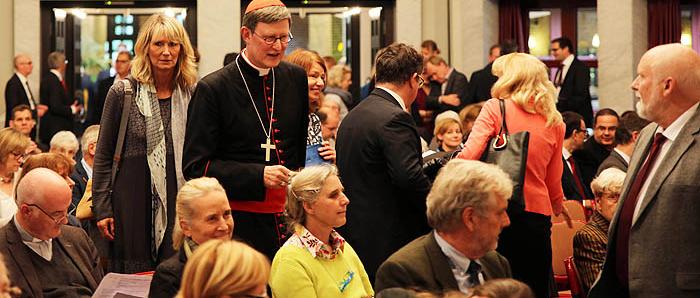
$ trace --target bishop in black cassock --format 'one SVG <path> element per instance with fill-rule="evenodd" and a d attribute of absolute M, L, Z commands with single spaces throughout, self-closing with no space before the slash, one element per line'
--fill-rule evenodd
<path fill-rule="evenodd" d="M 263 174 L 265 166 L 282 165 L 293 171 L 304 166 L 308 119 L 308 87 L 306 73 L 302 68 L 283 61 L 277 66 L 267 71 L 255 67 L 245 58 L 245 49 L 234 61 L 223 68 L 205 77 L 198 83 L 189 107 L 183 158 L 183 170 L 187 179 L 204 176 L 217 178 L 225 189 L 232 208 L 235 221 L 234 237 L 242 239 L 272 259 L 276 251 L 286 240 L 283 215 L 286 188 L 269 189 L 264 187 Z M 276 148 L 270 150 L 270 160 L 266 161 L 266 131 L 269 127 L 272 120 L 271 142 Z M 273 111 L 273 92 L 274 96 L 274 116 Z M 246 83 L 250 93 L 246 89 Z"/>

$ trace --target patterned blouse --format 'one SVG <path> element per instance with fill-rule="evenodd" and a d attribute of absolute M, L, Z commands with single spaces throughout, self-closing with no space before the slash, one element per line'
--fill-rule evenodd
<path fill-rule="evenodd" d="M 284 245 L 290 245 L 307 249 L 314 258 L 318 257 L 324 259 L 331 260 L 335 259 L 338 254 L 344 250 L 345 239 L 334 230 L 332 230 L 330 235 L 331 245 L 326 244 L 316 237 L 303 226 L 299 225 L 295 230 L 295 232 Z"/>
<path fill-rule="evenodd" d="M 321 121 L 319 117 L 316 113 L 310 113 L 308 117 L 309 117 L 308 131 L 307 136 L 307 146 L 316 145 L 323 143 L 322 134 L 322 125 Z"/>

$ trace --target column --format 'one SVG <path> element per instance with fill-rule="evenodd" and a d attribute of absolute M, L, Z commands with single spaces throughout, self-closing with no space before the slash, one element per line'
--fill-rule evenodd
<path fill-rule="evenodd" d="M 449 7 L 449 0 L 423 0 L 422 21 L 422 40 L 434 40 L 437 44 L 441 52 L 440 55 L 450 64 L 450 26 L 449 22 L 450 18 Z"/>
<path fill-rule="evenodd" d="M 240 0 L 198 0 L 197 11 L 197 33 L 198 43 L 197 47 L 200 53 L 201 59 L 199 65 L 199 74 L 200 78 L 222 67 L 225 54 L 235 51 L 238 52 L 242 47 L 240 38 L 241 14 Z"/>
<path fill-rule="evenodd" d="M 496 0 L 466 0 L 462 1 L 450 1 L 450 57 L 451 65 L 468 76 L 474 71 L 482 69 L 488 62 L 489 47 L 498 42 L 498 4 Z"/>
<path fill-rule="evenodd" d="M 647 49 L 647 0 L 628 0 L 612 1 L 598 0 L 597 9 L 600 44 L 598 55 L 599 63 L 599 91 L 600 107 L 609 107 L 620 113 L 627 110 L 632 110 L 634 106 L 634 95 L 629 86 L 635 77 L 637 65 L 642 55 Z"/>
<path fill-rule="evenodd" d="M 422 41 L 422 35 L 417 33 L 422 32 L 422 0 L 397 0 L 395 9 L 396 19 L 395 17 L 396 42 L 404 43 L 419 48 Z"/>

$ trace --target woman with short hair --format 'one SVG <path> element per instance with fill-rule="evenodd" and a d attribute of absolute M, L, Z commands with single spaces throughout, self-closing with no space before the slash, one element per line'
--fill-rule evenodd
<path fill-rule="evenodd" d="M 158 13 L 148 18 L 142 26 L 134 47 L 135 55 L 132 65 L 130 77 L 113 85 L 108 93 L 103 111 L 93 170 L 93 209 L 97 225 L 103 237 L 113 242 L 108 271 L 124 273 L 133 273 L 153 270 L 157 264 L 174 254 L 171 238 L 175 214 L 175 199 L 178 189 L 185 181 L 182 172 L 182 154 L 188 105 L 197 77 L 194 52 L 186 32 L 180 22 L 173 18 Z M 129 117 L 122 152 L 115 152 L 121 117 Z M 128 115 L 122 115 L 126 84 L 130 85 L 133 91 Z M 115 180 L 111 181 L 111 169 L 119 166 Z M 121 155 L 117 165 L 113 163 L 115 154 Z"/>
<path fill-rule="evenodd" d="M 270 273 L 270 263 L 264 255 L 244 243 L 232 240 L 217 240 L 208 241 L 199 247 L 186 264 L 183 275 L 180 289 L 176 298 L 215 298 L 228 297 L 232 298 L 243 297 L 267 297 L 266 286 Z"/>
<path fill-rule="evenodd" d="M 223 188 L 215 178 L 203 177 L 190 180 L 179 190 L 177 197 L 175 224 L 173 234 L 173 248 L 179 250 L 177 254 L 159 264 L 152 279 L 149 293 L 149 297 L 156 297 L 171 298 L 177 294 L 185 265 L 197 247 L 212 239 L 231 240 L 234 223 L 226 194 Z"/>
<path fill-rule="evenodd" d="M 287 201 L 285 206 L 289 229 L 295 232 L 276 253 L 272 265 L 270 284 L 274 297 L 370 297 L 374 294 L 367 274 L 361 261 L 353 249 L 335 230 L 346 223 L 346 212 L 349 200 L 345 195 L 335 166 L 327 164 L 305 168 L 293 177 L 288 189 Z"/>

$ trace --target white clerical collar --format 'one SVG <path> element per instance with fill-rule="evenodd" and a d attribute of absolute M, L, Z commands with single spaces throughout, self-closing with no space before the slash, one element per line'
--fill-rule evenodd
<path fill-rule="evenodd" d="M 63 81 L 63 77 L 61 73 L 58 70 L 52 69 L 49 71 L 54 74 L 58 77 L 59 81 Z"/>
<path fill-rule="evenodd" d="M 685 125 L 690 119 L 693 115 L 697 109 L 700 103 L 696 103 L 682 114 L 675 120 L 665 129 L 660 126 L 657 128 L 657 132 L 661 132 L 666 138 L 672 142 L 674 141 Z"/>
<path fill-rule="evenodd" d="M 241 53 L 241 55 L 247 64 L 259 71 L 259 76 L 264 76 L 268 74 L 270 70 L 270 68 L 262 68 L 258 67 L 251 62 L 248 58 L 246 52 L 247 54 L 247 50 L 244 48 Z"/>
<path fill-rule="evenodd" d="M 21 237 L 22 242 L 29 248 L 47 261 L 51 261 L 52 257 L 52 239 L 44 240 L 39 239 L 32 236 L 27 231 L 23 229 L 17 220 L 16 216 L 12 219 Z"/>
<path fill-rule="evenodd" d="M 403 110 L 408 112 L 408 111 L 403 100 L 402 99 L 398 94 L 391 90 L 385 87 L 379 86 L 375 87 L 383 90 L 390 94 L 399 104 Z"/>
<path fill-rule="evenodd" d="M 625 153 L 617 148 L 613 148 L 614 151 L 617 152 L 629 165 L 630 160 L 630 156 L 629 156 Z"/>

